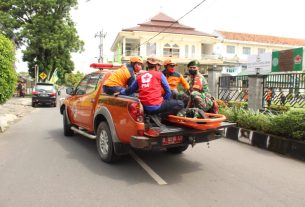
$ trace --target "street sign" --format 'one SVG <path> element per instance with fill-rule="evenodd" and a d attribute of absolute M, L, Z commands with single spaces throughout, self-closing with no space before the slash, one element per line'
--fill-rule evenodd
<path fill-rule="evenodd" d="M 39 77 L 43 80 L 47 78 L 47 74 L 43 72 L 41 73 L 40 73 Z"/>

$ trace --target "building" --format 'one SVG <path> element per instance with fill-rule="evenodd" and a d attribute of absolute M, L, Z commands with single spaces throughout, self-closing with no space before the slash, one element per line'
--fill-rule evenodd
<path fill-rule="evenodd" d="M 163 60 L 168 57 L 173 58 L 179 65 L 179 69 L 182 73 L 185 69 L 185 65 L 190 61 L 194 59 L 199 60 L 205 73 L 209 67 L 214 67 L 223 63 L 219 56 L 214 54 L 214 46 L 220 42 L 217 36 L 195 30 L 194 28 L 183 25 L 177 21 L 163 13 L 160 13 L 153 17 L 152 17 L 150 21 L 138 24 L 136 27 L 124 29 L 120 32 L 118 34 L 111 48 L 114 53 L 114 62 L 128 61 L 130 56 L 138 55 L 144 58 L 151 56 L 155 56 L 159 57 Z"/>
<path fill-rule="evenodd" d="M 111 47 L 112 52 L 114 52 L 114 62 L 124 62 L 128 61 L 130 56 L 138 55 L 146 58 L 153 55 L 159 57 L 163 60 L 168 57 L 173 58 L 179 65 L 178 71 L 182 72 L 186 69 L 185 65 L 191 60 L 196 59 L 201 63 L 203 72 L 206 73 L 209 68 L 222 67 L 222 73 L 230 75 L 238 75 L 246 66 L 249 55 L 265 53 L 270 53 L 274 51 L 285 50 L 305 46 L 305 40 L 299 39 L 262 35 L 241 33 L 222 31 L 217 30 L 212 34 L 198 31 L 191 27 L 183 25 L 177 21 L 163 13 L 159 13 L 147 22 L 141 23 L 135 27 L 123 29 L 117 36 Z"/>
<path fill-rule="evenodd" d="M 239 74 L 246 66 L 248 59 L 249 55 L 254 55 L 266 53 L 271 53 L 275 51 L 279 51 L 284 50 L 301 47 L 305 47 L 305 40 L 299 39 L 272 36 L 252 34 L 231 32 L 223 31 L 215 31 L 214 35 L 218 36 L 219 42 L 216 44 L 214 53 L 220 55 L 222 58 L 224 66 L 222 72 L 230 74 L 235 75 Z"/>

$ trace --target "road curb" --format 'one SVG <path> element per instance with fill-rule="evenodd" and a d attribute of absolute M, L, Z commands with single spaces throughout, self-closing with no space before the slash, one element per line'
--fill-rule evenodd
<path fill-rule="evenodd" d="M 237 127 L 228 127 L 225 133 L 225 137 L 233 140 L 254 146 L 259 148 L 278 153 L 284 155 L 290 156 L 297 159 L 305 161 L 305 142 L 289 139 L 282 137 L 274 135 L 267 134 L 260 132 L 252 130 L 245 129 Z"/>

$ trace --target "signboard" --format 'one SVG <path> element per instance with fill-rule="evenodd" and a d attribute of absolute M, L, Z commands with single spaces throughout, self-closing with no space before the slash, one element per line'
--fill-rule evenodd
<path fill-rule="evenodd" d="M 271 63 L 272 57 L 271 53 L 261 53 L 263 54 L 254 55 L 250 55 L 248 56 L 247 69 L 243 72 L 245 72 L 248 74 L 255 74 L 258 72 L 261 74 L 266 74 L 270 72 L 271 72 Z"/>
<path fill-rule="evenodd" d="M 303 63 L 303 48 L 297 48 L 293 49 L 280 51 L 272 52 L 272 72 L 277 72 L 296 71 L 302 71 Z"/>
<path fill-rule="evenodd" d="M 46 73 L 42 72 L 43 73 L 40 73 L 39 77 L 43 80 L 47 78 L 47 77 Z"/>

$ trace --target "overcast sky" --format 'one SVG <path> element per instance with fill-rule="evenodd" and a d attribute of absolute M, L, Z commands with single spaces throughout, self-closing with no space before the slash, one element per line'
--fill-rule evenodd
<path fill-rule="evenodd" d="M 269 35 L 305 39 L 305 28 L 304 26 L 305 14 L 304 10 L 305 6 L 305 0 L 206 0 L 198 7 L 178 22 L 191 27 L 199 31 L 211 33 L 215 30 Z M 85 51 L 80 54 L 74 54 L 73 58 L 75 65 L 75 70 L 87 73 L 91 71 L 89 64 L 93 62 L 97 62 L 99 51 L 98 47 L 99 39 L 94 37 L 96 33 L 103 30 L 106 35 L 104 39 L 104 60 L 112 55 L 110 48 L 116 36 L 122 29 L 137 26 L 138 23 L 142 23 L 148 21 L 154 16 L 160 12 L 162 12 L 176 20 L 180 18 L 201 2 L 202 0 L 120 0 L 84 0 L 79 0 L 79 4 L 77 9 L 73 10 L 71 14 L 74 21 L 80 37 L 85 43 Z M 26 66 L 19 61 L 17 64 L 17 71 L 27 71 Z"/>

